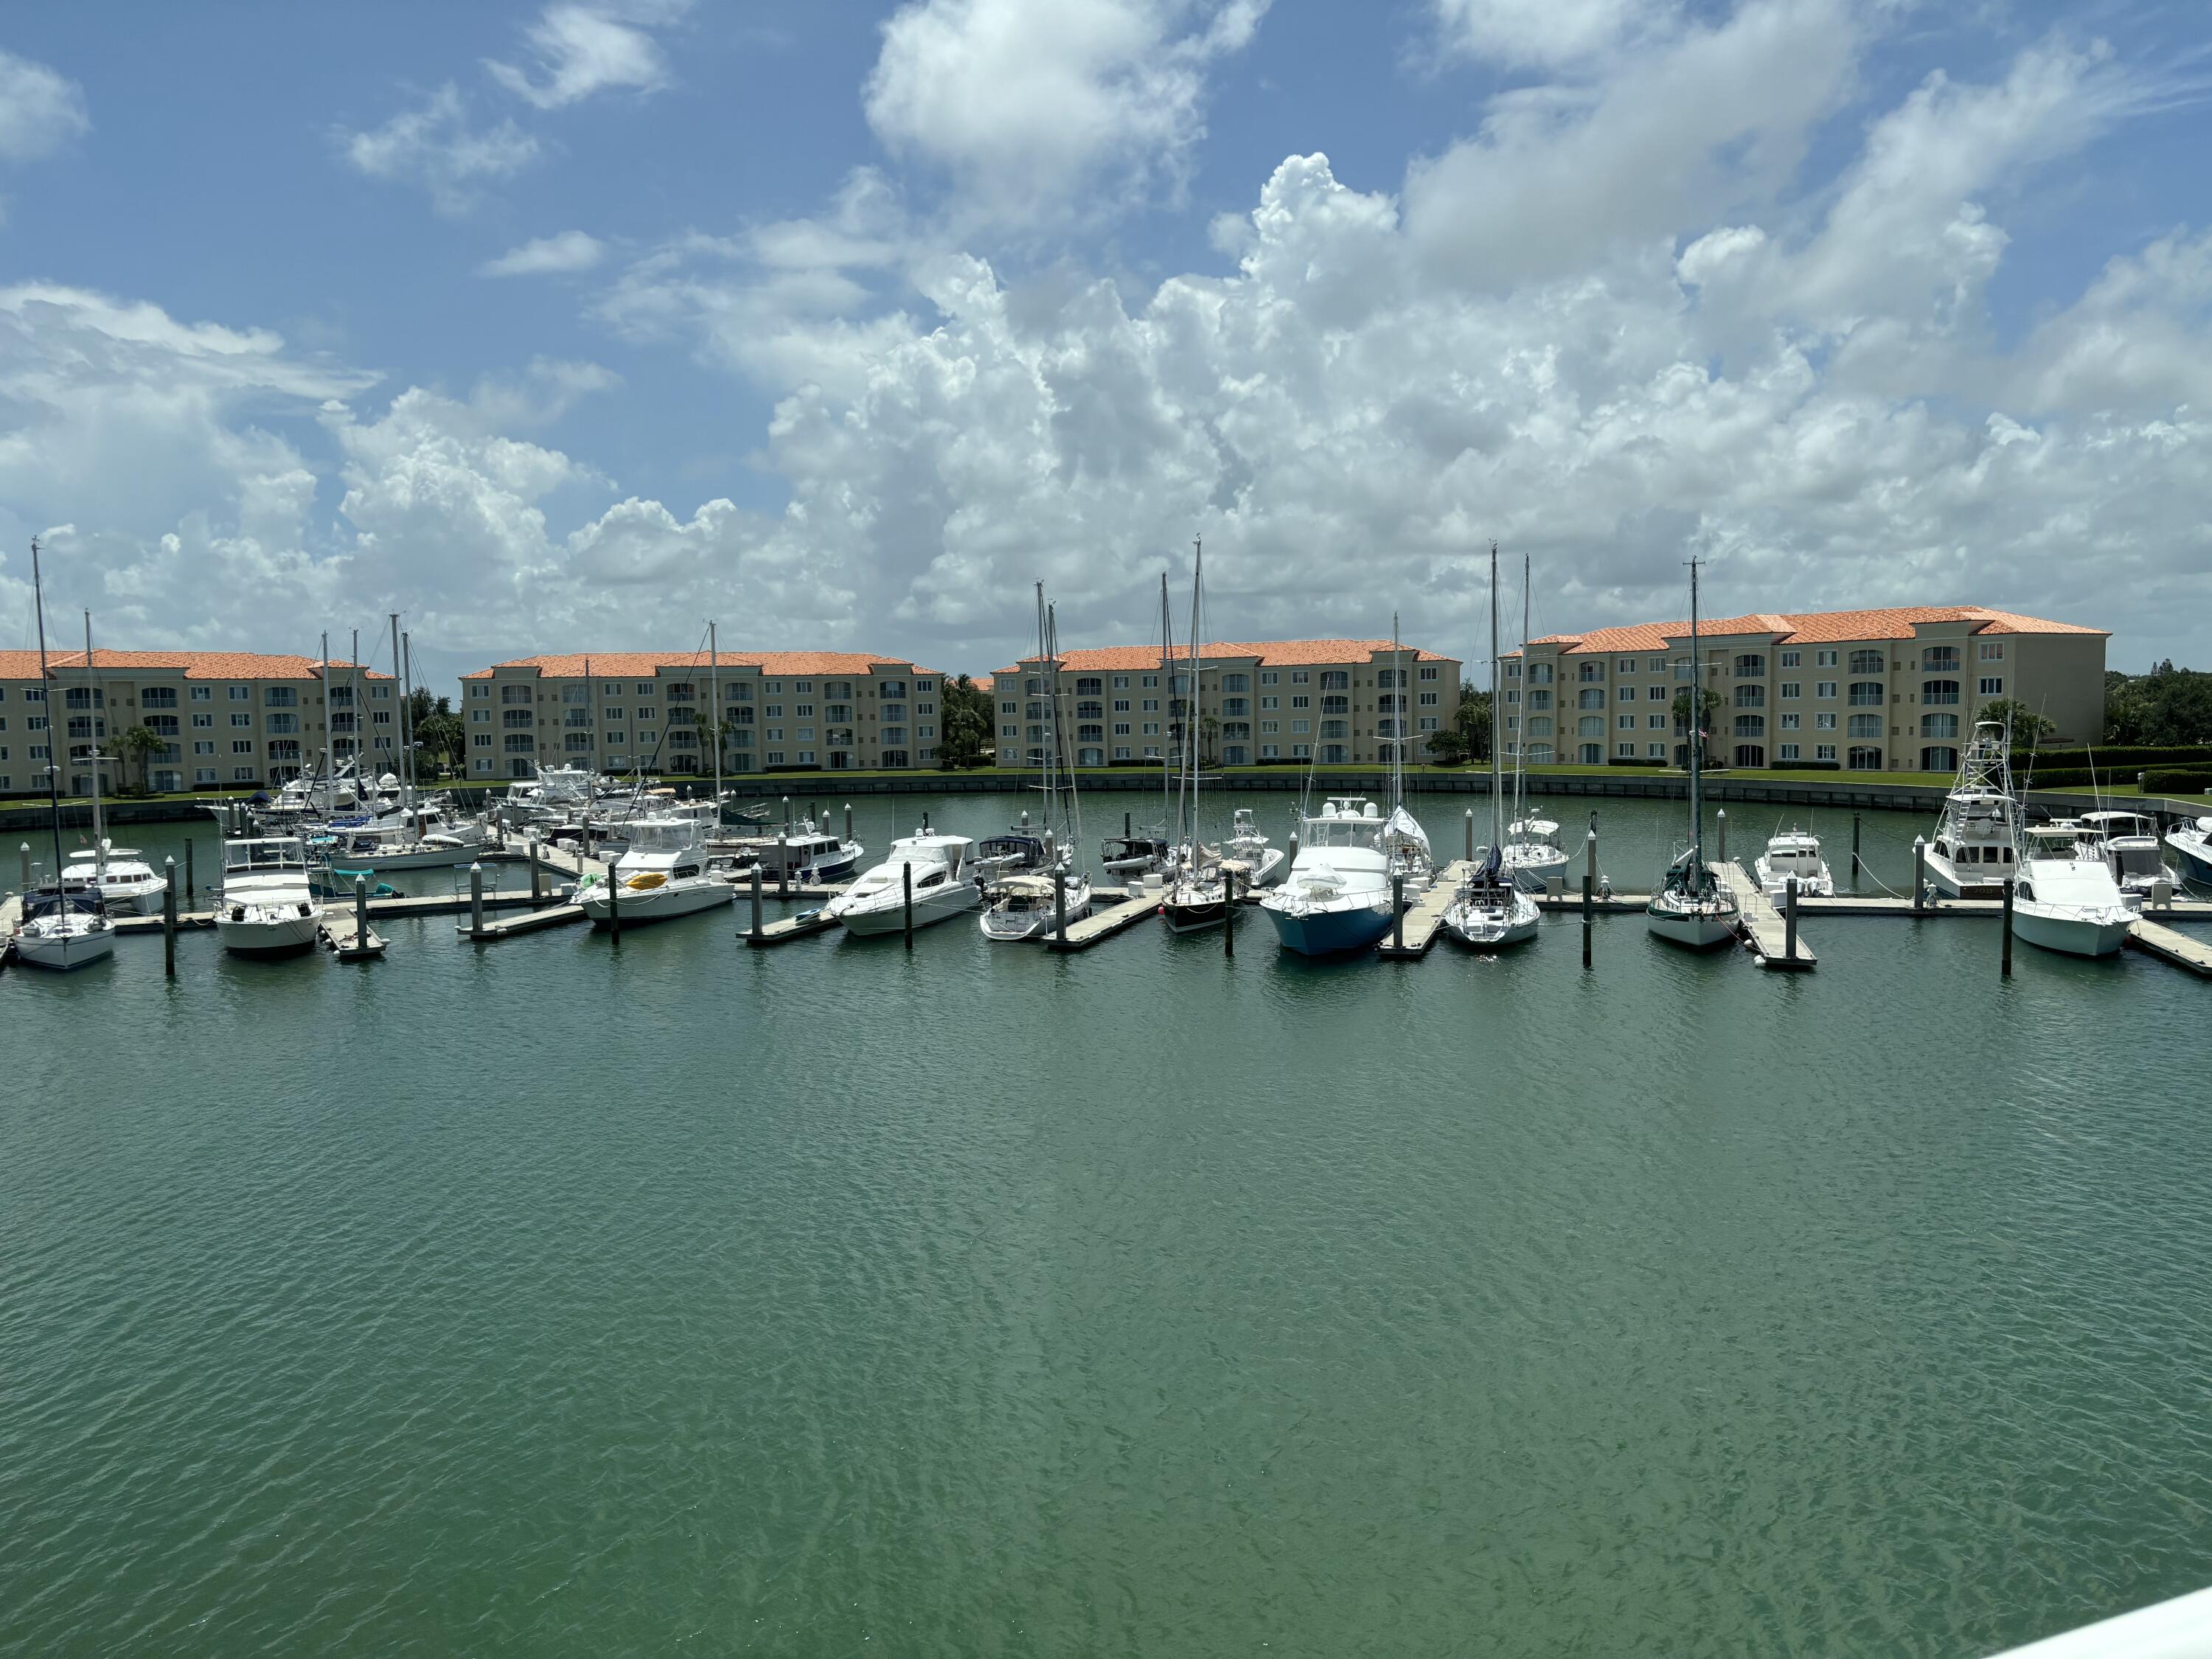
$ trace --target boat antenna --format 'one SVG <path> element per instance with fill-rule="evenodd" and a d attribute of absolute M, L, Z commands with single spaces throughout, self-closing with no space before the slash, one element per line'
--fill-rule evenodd
<path fill-rule="evenodd" d="M 88 690 L 88 714 L 93 734 L 90 770 L 95 861 L 99 876 L 105 878 L 106 858 L 100 781 L 102 757 L 100 750 L 99 732 L 104 723 L 100 708 L 104 700 L 100 692 L 94 672 L 90 611 L 84 611 L 85 635 L 85 674 Z M 49 714 L 50 758 L 52 752 L 52 726 Z"/>
<path fill-rule="evenodd" d="M 40 696 L 46 706 L 46 727 L 48 734 L 47 754 L 52 843 L 54 858 L 53 873 L 57 894 L 60 892 L 60 879 L 63 863 L 58 763 L 55 756 L 56 731 L 50 694 L 46 645 L 43 620 L 43 595 L 39 542 L 35 535 L 31 541 L 40 659 Z"/>

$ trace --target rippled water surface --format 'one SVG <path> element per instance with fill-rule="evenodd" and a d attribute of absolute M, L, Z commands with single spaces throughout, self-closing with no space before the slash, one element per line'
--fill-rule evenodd
<path fill-rule="evenodd" d="M 2022 948 L 2005 983 L 1989 922 L 1821 920 L 1817 975 L 1789 978 L 1654 945 L 1636 916 L 1602 921 L 1591 974 L 1565 921 L 1512 959 L 1321 965 L 1279 958 L 1255 916 L 1225 963 L 1218 935 L 1171 940 L 1152 925 L 1072 958 L 988 943 L 964 921 L 899 942 L 824 939 L 749 952 L 732 913 L 606 938 L 573 929 L 472 948 L 445 918 L 394 925 L 383 963 L 246 964 L 188 935 L 170 983 L 152 938 L 74 977 L 0 977 L 0 1649 L 27 1653 L 430 1652 L 1977 1654 L 2212 1581 L 2212 988 L 2140 956 L 2087 965 Z M 1657 807 L 1603 803 L 1603 864 L 1622 886 L 1643 886 L 1675 821 Z M 940 827 L 991 829 L 1006 799 L 859 805 L 872 846 L 927 805 Z M 1912 821 L 1867 814 L 1869 863 L 1901 886 Z M 1455 851 L 1460 802 L 1423 813 Z"/>

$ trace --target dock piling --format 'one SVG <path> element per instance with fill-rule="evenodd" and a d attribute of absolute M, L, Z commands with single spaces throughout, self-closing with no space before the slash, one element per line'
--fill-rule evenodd
<path fill-rule="evenodd" d="M 174 858 L 165 859 L 166 887 L 163 898 L 163 927 L 165 950 L 165 976 L 173 979 L 175 975 L 175 944 L 177 924 L 177 880 Z"/>
<path fill-rule="evenodd" d="M 1464 847 L 1463 856 L 1469 863 L 1473 863 L 1474 854 L 1474 817 L 1473 809 L 1469 808 L 1464 812 Z"/>
<path fill-rule="evenodd" d="M 470 869 L 471 910 L 471 929 L 473 933 L 481 933 L 483 927 L 483 873 L 481 861 L 471 862 Z"/>
<path fill-rule="evenodd" d="M 1060 948 L 1065 950 L 1066 943 L 1066 924 L 1065 872 L 1056 872 L 1054 877 L 1055 938 Z"/>
<path fill-rule="evenodd" d="M 532 901 L 534 908 L 542 902 L 542 878 L 538 841 L 533 836 L 526 842 L 526 854 L 528 863 Z"/>
<path fill-rule="evenodd" d="M 197 891 L 195 875 L 194 845 L 192 839 L 188 836 L 185 841 L 185 878 L 182 891 L 186 908 L 190 909 Z"/>
<path fill-rule="evenodd" d="M 778 834 L 778 896 L 780 899 L 788 898 L 789 872 L 787 834 Z"/>
<path fill-rule="evenodd" d="M 619 860 L 605 865 L 605 879 L 609 899 L 609 921 L 611 942 L 618 945 L 620 936 L 619 896 L 621 884 L 617 872 Z"/>
<path fill-rule="evenodd" d="M 843 840 L 849 843 L 853 838 L 853 810 L 851 802 L 844 804 L 843 815 Z"/>
<path fill-rule="evenodd" d="M 787 833 L 792 827 L 791 800 L 788 796 L 781 797 L 783 830 Z"/>
<path fill-rule="evenodd" d="M 1583 879 L 1582 897 L 1582 965 L 1587 970 L 1593 965 L 1593 945 L 1595 906 L 1594 881 L 1587 873 Z"/>
<path fill-rule="evenodd" d="M 2003 883 L 2002 921 L 2001 977 L 2008 979 L 2012 974 L 2014 882 L 2013 878 L 2008 877 Z"/>
<path fill-rule="evenodd" d="M 368 884 L 365 874 L 356 874 L 355 880 L 355 939 L 356 946 L 366 945 L 370 937 Z"/>
<path fill-rule="evenodd" d="M 1926 887 L 1926 844 L 1923 837 L 1916 836 L 1913 847 L 1913 886 L 1911 899 L 1911 910 L 1917 915 L 1923 908 L 1923 897 Z"/>
<path fill-rule="evenodd" d="M 1130 838 L 1132 832 L 1132 812 L 1125 809 L 1124 818 L 1124 842 Z"/>
<path fill-rule="evenodd" d="M 762 901 L 763 897 L 761 869 L 757 859 L 750 870 L 750 934 L 756 940 L 761 937 L 763 931 Z"/>
<path fill-rule="evenodd" d="M 1717 860 L 1722 862 L 1727 862 L 1727 814 L 1724 807 L 1717 810 L 1716 816 L 1717 830 Z"/>
<path fill-rule="evenodd" d="M 27 894 L 31 883 L 31 864 L 29 843 L 26 841 L 20 844 L 19 855 L 21 868 L 20 891 Z"/>
<path fill-rule="evenodd" d="M 1391 889 L 1393 907 L 1392 925 L 1392 939 L 1394 950 L 1402 951 L 1404 944 L 1403 927 L 1403 874 L 1394 873 L 1391 878 Z"/>
<path fill-rule="evenodd" d="M 1238 871 L 1229 870 L 1224 872 L 1224 893 L 1226 902 L 1224 921 L 1224 959 L 1234 959 L 1234 938 L 1238 908 Z"/>
<path fill-rule="evenodd" d="M 902 864 L 902 925 L 904 946 L 910 951 L 913 941 L 913 878 L 911 863 Z"/>
<path fill-rule="evenodd" d="M 1794 962 L 1797 955 L 1799 882 L 1797 877 L 1793 874 L 1787 878 L 1785 888 L 1785 960 Z"/>
<path fill-rule="evenodd" d="M 1595 821 L 1595 814 L 1592 813 L 1593 823 L 1586 836 L 1586 855 L 1585 887 L 1594 890 L 1598 878 L 1598 843 Z"/>
<path fill-rule="evenodd" d="M 1853 892 L 1857 890 L 1862 866 L 1860 850 L 1861 815 L 1855 811 L 1852 817 L 1850 884 Z"/>

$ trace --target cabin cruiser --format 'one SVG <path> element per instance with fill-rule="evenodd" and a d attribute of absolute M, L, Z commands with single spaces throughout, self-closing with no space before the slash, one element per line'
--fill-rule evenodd
<path fill-rule="evenodd" d="M 1239 807 L 1233 811 L 1231 833 L 1224 850 L 1229 857 L 1243 864 L 1249 872 L 1246 885 L 1255 890 L 1274 886 L 1283 879 L 1289 861 L 1284 850 L 1272 846 L 1267 836 L 1259 830 L 1252 808 Z"/>
<path fill-rule="evenodd" d="M 1795 877 L 1800 897 L 1833 897 L 1833 878 L 1821 854 L 1821 845 L 1816 836 L 1793 828 L 1772 836 L 1755 862 L 1755 873 L 1765 895 L 1778 902 L 1786 898 L 1789 881 Z"/>
<path fill-rule="evenodd" d="M 817 827 L 811 818 L 802 819 L 778 836 L 749 836 L 738 841 L 719 842 L 716 848 L 734 848 L 738 866 L 747 870 L 757 865 L 765 878 L 774 880 L 781 875 L 799 884 L 824 884 L 852 875 L 866 849 L 862 844 Z"/>
<path fill-rule="evenodd" d="M 982 893 L 969 860 L 975 843 L 971 838 L 918 830 L 914 836 L 893 841 L 890 858 L 863 872 L 852 886 L 824 906 L 823 914 L 857 935 L 902 932 L 905 921 L 908 872 L 911 872 L 913 924 L 920 928 L 977 907 Z"/>
<path fill-rule="evenodd" d="M 117 848 L 104 839 L 91 856 L 78 855 L 64 868 L 64 879 L 87 881 L 97 889 L 107 914 L 115 916 L 161 915 L 167 886 L 166 877 L 150 867 L 136 848 Z"/>
<path fill-rule="evenodd" d="M 22 896 L 22 918 L 13 938 L 17 959 L 27 966 L 58 971 L 72 970 L 112 956 L 115 931 L 106 915 L 101 891 L 91 880 L 64 875 L 61 879 L 36 884 Z"/>
<path fill-rule="evenodd" d="M 2139 910 L 2147 899 L 2157 903 L 2168 901 L 2182 882 L 2178 872 L 2164 864 L 2155 821 L 2143 813 L 2100 809 L 2081 815 L 2075 824 L 2085 851 L 2102 859 L 2112 874 L 2126 901 Z"/>
<path fill-rule="evenodd" d="M 1686 848 L 1668 866 L 1659 889 L 1647 902 L 1647 926 L 1655 936 L 1691 950 L 1710 950 L 1734 939 L 1740 915 L 1736 901 L 1701 857 L 1699 848 Z"/>
<path fill-rule="evenodd" d="M 1310 957 L 1368 949 L 1389 931 L 1392 920 L 1389 856 L 1382 847 L 1385 821 L 1374 802 L 1358 797 L 1329 798 L 1318 814 L 1302 817 L 1299 849 L 1282 884 L 1264 893 L 1259 903 L 1273 921 L 1283 947 Z"/>
<path fill-rule="evenodd" d="M 1525 942 L 1536 937 L 1541 915 L 1532 896 L 1516 885 L 1504 870 L 1502 847 L 1492 846 L 1482 864 L 1464 881 L 1442 919 L 1444 928 L 1467 945 L 1480 949 L 1495 949 Z"/>
<path fill-rule="evenodd" d="M 243 955 L 282 956 L 305 951 L 315 944 L 321 914 L 311 891 L 305 844 L 296 836 L 246 838 L 225 842 L 222 896 L 215 912 L 217 933 L 224 949 Z"/>
<path fill-rule="evenodd" d="M 970 864 L 987 887 L 1011 877 L 1040 873 L 1049 870 L 1055 861 L 1052 842 L 1042 829 L 1024 824 L 1011 829 L 1006 834 L 984 839 L 979 844 Z"/>
<path fill-rule="evenodd" d="M 1123 836 L 1105 838 L 1101 843 L 1102 869 L 1107 875 L 1124 883 L 1141 881 L 1147 875 L 1169 873 L 1176 866 L 1176 849 L 1172 840 L 1164 832 L 1144 831 Z"/>
<path fill-rule="evenodd" d="M 2212 817 L 2201 817 L 2177 825 L 2166 833 L 2166 844 L 2181 861 L 2182 872 L 2189 880 L 2212 884 Z"/>
<path fill-rule="evenodd" d="M 2015 875 L 2015 805 L 2010 795 L 2004 729 L 1992 721 L 1977 726 L 1945 801 L 1935 834 L 1923 854 L 1927 873 L 1941 894 L 1960 898 L 1996 898 L 2002 896 L 2004 882 Z"/>
<path fill-rule="evenodd" d="M 2104 858 L 2084 844 L 2078 825 L 2062 823 L 2028 829 L 2015 887 L 2013 910 L 2013 933 L 2027 942 L 2057 952 L 2093 957 L 2109 956 L 2121 950 L 2136 916 Z"/>
<path fill-rule="evenodd" d="M 1532 816 L 1507 825 L 1507 839 L 1502 853 L 1502 865 L 1516 884 L 1530 892 L 1544 892 L 1555 882 L 1564 884 L 1569 858 L 1558 842 L 1560 827 L 1555 821 Z"/>
<path fill-rule="evenodd" d="M 374 869 L 380 872 L 465 866 L 475 861 L 483 848 L 486 831 L 481 821 L 453 818 L 434 806 L 414 806 L 380 819 L 353 818 L 331 824 L 326 833 L 309 838 L 307 848 L 317 863 Z"/>
<path fill-rule="evenodd" d="M 709 868 L 696 821 L 688 817 L 638 820 L 630 825 L 629 843 L 605 878 L 587 874 L 577 894 L 586 916 L 595 925 L 649 922 L 690 914 L 732 902 L 736 891 L 731 882 Z"/>
<path fill-rule="evenodd" d="M 1090 913 L 1093 901 L 1091 884 L 1087 877 L 1063 867 L 1057 871 L 1009 875 L 999 882 L 979 921 L 983 934 L 996 942 L 1010 942 L 1044 938 L 1054 934 L 1063 915 L 1070 923 Z"/>

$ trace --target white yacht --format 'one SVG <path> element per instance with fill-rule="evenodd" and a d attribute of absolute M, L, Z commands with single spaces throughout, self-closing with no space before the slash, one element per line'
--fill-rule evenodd
<path fill-rule="evenodd" d="M 802 884 L 824 884 L 852 876 L 866 848 L 856 840 L 847 840 L 807 817 L 795 821 L 779 836 L 756 835 L 716 842 L 715 850 L 733 850 L 739 866 L 746 871 L 757 865 L 765 878 L 775 880 L 781 871 L 790 881 Z"/>
<path fill-rule="evenodd" d="M 1060 893 L 1065 892 L 1065 918 L 1071 923 L 1089 914 L 1094 899 L 1088 878 L 1066 868 L 1053 872 L 1011 875 L 998 883 L 979 922 L 985 937 L 1001 943 L 1048 938 L 1055 933 L 1061 911 Z"/>
<path fill-rule="evenodd" d="M 1800 897 L 1833 897 L 1835 890 L 1832 874 L 1822 856 L 1821 844 L 1817 836 L 1794 828 L 1772 836 L 1755 862 L 1755 873 L 1766 896 L 1778 902 L 1786 898 L 1788 882 L 1795 877 Z"/>
<path fill-rule="evenodd" d="M 1498 692 L 1498 638 L 1497 592 L 1497 550 L 1494 543 L 1491 553 L 1491 836 L 1485 859 L 1471 872 L 1443 915 L 1443 925 L 1455 938 L 1476 949 L 1495 949 L 1533 940 L 1538 931 L 1541 915 L 1533 898 L 1519 887 L 1504 864 L 1501 721 Z"/>
<path fill-rule="evenodd" d="M 2202 884 L 2212 884 L 2212 817 L 2202 817 L 2178 824 L 2166 834 L 2166 844 L 2181 861 L 2181 870 L 2187 879 Z"/>
<path fill-rule="evenodd" d="M 640 924 L 691 914 L 732 902 L 736 890 L 729 881 L 709 868 L 696 820 L 689 817 L 637 820 L 630 825 L 628 847 L 614 862 L 607 878 L 586 877 L 578 897 L 586 917 L 596 926 Z"/>
<path fill-rule="evenodd" d="M 100 890 L 89 881 L 64 876 L 60 881 L 38 883 L 22 896 L 22 916 L 13 939 L 17 959 L 27 966 L 68 972 L 112 956 L 115 932 L 106 913 Z"/>
<path fill-rule="evenodd" d="M 2182 884 L 2179 872 L 2164 863 L 2155 821 L 2145 814 L 2114 810 L 2099 810 L 2082 814 L 2077 822 L 2085 850 L 2101 859 L 2111 871 L 2125 899 L 2137 909 L 2146 902 L 2169 899 Z"/>
<path fill-rule="evenodd" d="M 312 948 L 316 940 L 321 915 L 312 893 L 304 844 L 297 836 L 247 838 L 225 842 L 222 896 L 216 909 L 216 927 L 223 948 L 238 954 L 274 957 L 292 954 Z"/>
<path fill-rule="evenodd" d="M 1927 872 L 1939 891 L 1954 898 L 1996 898 L 2002 896 L 2004 881 L 2016 874 L 2015 811 L 2008 784 L 2008 767 L 2004 729 L 1994 722 L 1978 724 L 1947 798 L 1934 836 L 1923 852 Z"/>
<path fill-rule="evenodd" d="M 325 834 L 311 836 L 306 844 L 315 862 L 336 867 L 375 871 L 380 874 L 398 871 L 465 866 L 475 861 L 483 846 L 487 835 L 481 821 L 448 817 L 441 809 L 418 805 L 377 819 L 356 818 L 334 823 Z"/>
<path fill-rule="evenodd" d="M 103 838 L 89 857 L 80 852 L 63 871 L 64 879 L 87 881 L 97 889 L 107 913 L 112 916 L 161 915 L 167 889 L 166 876 L 155 871 L 137 849 L 114 847 Z"/>
<path fill-rule="evenodd" d="M 1262 894 L 1259 905 L 1269 915 L 1283 947 L 1308 956 L 1324 956 L 1370 948 L 1388 933 L 1393 920 L 1389 859 L 1382 844 L 1386 820 L 1374 802 L 1356 797 L 1328 798 L 1318 815 L 1301 816 L 1299 848 L 1283 884 Z"/>
<path fill-rule="evenodd" d="M 1275 886 L 1283 879 L 1289 861 L 1283 849 L 1272 846 L 1267 836 L 1259 830 L 1252 808 L 1238 807 L 1233 811 L 1231 833 L 1224 850 L 1228 857 L 1243 865 L 1248 872 L 1247 886 L 1253 890 Z"/>
<path fill-rule="evenodd" d="M 2014 902 L 2013 927 L 2015 936 L 2049 951 L 2096 958 L 2121 950 L 2137 912 L 2130 907 L 2105 860 L 2082 844 L 2076 825 L 2059 823 L 2029 829 L 2021 856 Z"/>
<path fill-rule="evenodd" d="M 1740 918 L 1736 901 L 1703 859 L 1700 785 L 1705 736 L 1693 717 L 1688 743 L 1688 847 L 1670 862 L 1647 904 L 1647 927 L 1656 938 L 1693 950 L 1711 950 L 1733 939 Z M 1698 560 L 1691 561 L 1690 660 L 1693 669 L 1698 662 Z"/>
<path fill-rule="evenodd" d="M 982 893 L 968 860 L 975 843 L 969 837 L 920 831 L 912 836 L 893 841 L 890 858 L 862 873 L 851 887 L 825 905 L 823 914 L 857 935 L 902 932 L 904 922 L 907 869 L 912 872 L 913 918 L 915 927 L 931 925 L 977 907 Z"/>

